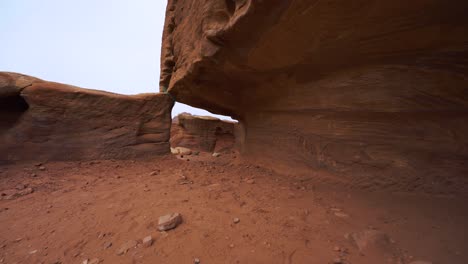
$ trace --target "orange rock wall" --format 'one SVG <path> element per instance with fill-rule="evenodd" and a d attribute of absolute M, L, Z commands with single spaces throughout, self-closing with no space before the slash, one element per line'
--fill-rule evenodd
<path fill-rule="evenodd" d="M 173 0 L 168 3 L 165 31 L 163 39 L 161 89 L 169 91 L 178 101 L 218 113 L 231 116 L 240 121 L 240 148 L 243 155 L 285 170 L 300 170 L 307 174 L 319 170 L 330 174 L 337 180 L 364 187 L 436 191 L 463 191 L 467 185 L 468 137 L 468 18 L 464 10 L 468 10 L 468 1 L 386 1 L 382 0 L 330 1 L 289 0 L 285 1 L 235 0 L 212 1 Z"/>

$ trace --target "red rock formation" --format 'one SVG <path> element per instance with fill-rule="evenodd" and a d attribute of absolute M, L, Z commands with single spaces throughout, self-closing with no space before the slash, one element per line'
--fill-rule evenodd
<path fill-rule="evenodd" d="M 171 129 L 171 147 L 185 147 L 194 150 L 199 150 L 208 152 L 228 150 L 233 148 L 235 142 L 234 135 L 234 129 L 235 123 L 208 116 L 194 116 L 183 112 L 173 119 L 173 123 Z"/>
<path fill-rule="evenodd" d="M 73 160 L 112 159 L 123 159 L 165 154 L 169 152 L 170 111 L 173 103 L 169 96 L 162 94 L 146 94 L 131 96 L 127 96 L 85 89 L 62 84 L 44 81 L 28 76 L 11 73 L 0 73 L 0 142 L 0 161 L 29 160 Z"/>
<path fill-rule="evenodd" d="M 216 113 L 232 116 L 240 121 L 241 150 L 244 155 L 261 159 L 275 167 L 324 169 L 341 179 L 359 186 L 375 186 L 380 188 L 440 190 L 457 191 L 467 184 L 468 164 L 468 15 L 468 1 L 407 1 L 361 0 L 357 1 L 261 0 L 169 0 L 163 39 L 161 85 L 161 90 L 168 90 L 178 101 Z"/>

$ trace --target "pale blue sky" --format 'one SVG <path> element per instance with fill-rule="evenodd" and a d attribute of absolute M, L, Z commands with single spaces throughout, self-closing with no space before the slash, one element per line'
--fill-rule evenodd
<path fill-rule="evenodd" d="M 158 92 L 159 66 L 162 32 L 165 14 L 166 0 L 6 0 L 0 0 L 0 71 L 9 71 L 27 74 L 46 80 L 70 84 L 82 87 L 127 94 Z M 205 115 L 210 113 L 177 103 L 172 114 L 183 112 Z"/>

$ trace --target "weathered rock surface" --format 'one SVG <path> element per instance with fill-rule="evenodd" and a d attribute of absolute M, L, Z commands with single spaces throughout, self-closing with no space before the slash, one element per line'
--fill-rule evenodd
<path fill-rule="evenodd" d="M 398 1 L 370 0 L 346 1 L 274 0 L 270 1 L 250 0 L 209 1 L 205 0 L 169 0 L 162 49 L 160 87 L 174 96 L 178 101 L 216 113 L 232 116 L 240 121 L 240 149 L 243 155 L 260 159 L 274 167 L 283 168 L 323 169 L 358 186 L 441 192 L 466 191 L 468 167 L 468 67 L 468 1 Z"/>
<path fill-rule="evenodd" d="M 171 145 L 174 147 L 180 146 L 192 149 L 193 150 L 198 150 L 210 152 L 233 148 L 235 142 L 234 129 L 236 122 L 224 121 L 214 117 L 206 116 L 197 116 L 185 113 L 182 113 L 173 119 L 171 130 Z"/>
<path fill-rule="evenodd" d="M 0 161 L 29 160 L 66 160 L 123 159 L 165 154 L 170 152 L 169 146 L 172 100 L 168 95 L 160 94 L 144 94 L 132 96 L 121 95 L 85 89 L 58 83 L 48 82 L 24 75 L 12 73 L 0 73 Z"/>

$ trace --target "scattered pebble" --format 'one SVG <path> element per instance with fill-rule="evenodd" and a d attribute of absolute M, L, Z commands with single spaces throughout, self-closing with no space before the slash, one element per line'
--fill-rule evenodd
<path fill-rule="evenodd" d="M 341 218 L 349 218 L 349 215 L 345 213 L 339 212 L 335 212 L 334 215 Z"/>
<path fill-rule="evenodd" d="M 111 247 L 112 246 L 112 242 L 108 241 L 103 244 L 104 249 L 107 249 Z"/>
<path fill-rule="evenodd" d="M 250 179 L 246 180 L 246 183 L 250 184 L 254 184 L 255 182 L 255 180 L 253 179 Z"/>
<path fill-rule="evenodd" d="M 214 157 L 218 157 L 222 155 L 221 154 L 217 152 L 215 152 L 211 155 Z"/>
<path fill-rule="evenodd" d="M 147 236 L 144 238 L 143 239 L 142 245 L 146 248 L 152 246 L 153 242 L 153 239 L 151 235 Z"/>
<path fill-rule="evenodd" d="M 14 187 L 18 190 L 22 190 L 26 188 L 27 186 L 23 184 L 19 184 Z"/>
<path fill-rule="evenodd" d="M 333 260 L 333 264 L 344 264 L 343 260 L 340 258 L 336 258 Z"/>
<path fill-rule="evenodd" d="M 87 259 L 82 262 L 84 264 L 97 264 L 101 262 L 101 260 L 97 258 L 94 258 L 90 260 Z"/>
<path fill-rule="evenodd" d="M 194 260 L 194 264 L 200 264 L 200 259 L 196 258 Z"/>
<path fill-rule="evenodd" d="M 234 218 L 233 220 L 234 221 L 232 222 L 236 224 L 240 222 L 240 219 L 238 218 Z"/>
<path fill-rule="evenodd" d="M 40 165 L 39 170 L 43 171 L 47 169 L 43 166 L 41 166 Z"/>
<path fill-rule="evenodd" d="M 138 243 L 134 240 L 129 240 L 131 241 L 128 241 L 121 246 L 116 253 L 118 255 L 122 255 L 126 254 L 129 250 L 136 247 Z"/>

